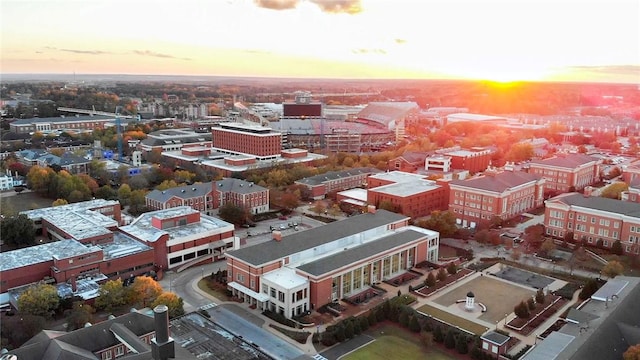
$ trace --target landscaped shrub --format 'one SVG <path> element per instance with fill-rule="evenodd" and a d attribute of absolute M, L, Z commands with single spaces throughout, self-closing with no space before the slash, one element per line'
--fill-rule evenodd
<path fill-rule="evenodd" d="M 399 323 L 404 327 L 408 327 L 409 325 L 410 318 L 408 313 L 402 311 L 399 317 Z"/>
<path fill-rule="evenodd" d="M 579 299 L 581 300 L 585 300 L 590 298 L 599 288 L 599 285 L 596 279 L 589 279 L 585 284 L 582 290 L 579 295 Z"/>
<path fill-rule="evenodd" d="M 435 286 L 436 282 L 436 278 L 431 271 L 426 278 L 424 282 L 424 284 L 426 287 L 430 287 Z"/>
<path fill-rule="evenodd" d="M 455 328 L 450 327 L 447 332 L 444 340 L 444 344 L 447 349 L 453 349 L 456 345 L 456 339 L 457 331 L 453 329 Z"/>
<path fill-rule="evenodd" d="M 467 354 L 468 352 L 468 341 L 467 336 L 463 335 L 465 334 L 461 334 L 457 337 L 455 346 L 458 353 L 461 354 Z"/>
<path fill-rule="evenodd" d="M 351 321 L 347 321 L 344 327 L 344 334 L 347 339 L 351 339 L 353 338 L 355 334 L 353 322 Z"/>
<path fill-rule="evenodd" d="M 435 342 L 442 343 L 444 340 L 444 334 L 442 329 L 440 325 L 437 325 L 434 330 L 433 333 L 433 338 Z"/>
<path fill-rule="evenodd" d="M 369 327 L 370 326 L 369 321 L 370 321 L 369 317 L 365 316 L 361 316 L 359 319 L 360 327 L 362 331 L 366 331 Z"/>
<path fill-rule="evenodd" d="M 529 310 L 530 311 L 531 311 L 535 310 L 536 306 L 535 300 L 532 298 L 528 298 L 527 301 L 527 306 Z"/>
<path fill-rule="evenodd" d="M 536 293 L 535 298 L 536 303 L 540 304 L 544 304 L 545 302 L 545 297 L 543 289 L 538 289 Z"/>
<path fill-rule="evenodd" d="M 294 328 L 298 325 L 295 322 L 290 319 L 287 318 L 282 314 L 270 311 L 271 310 L 265 310 L 262 314 L 277 322 L 283 325 Z"/>
<path fill-rule="evenodd" d="M 269 326 L 284 334 L 290 338 L 302 344 L 306 343 L 308 336 L 312 333 L 305 331 L 294 331 L 281 327 L 271 324 Z"/>
<path fill-rule="evenodd" d="M 456 267 L 455 263 L 451 262 L 447 267 L 447 269 L 446 269 L 449 274 L 452 275 L 456 274 L 457 270 L 457 265 Z"/>
<path fill-rule="evenodd" d="M 519 304 L 514 307 L 514 312 L 517 317 L 522 318 L 528 318 L 530 315 L 529 308 L 526 302 L 522 300 Z"/>
<path fill-rule="evenodd" d="M 409 329 L 413 332 L 418 333 L 421 331 L 421 327 L 416 315 L 412 316 L 409 322 Z"/>
<path fill-rule="evenodd" d="M 444 281 L 446 279 L 447 275 L 447 273 L 445 269 L 444 268 L 440 268 L 437 273 L 437 276 L 436 276 L 439 281 Z"/>

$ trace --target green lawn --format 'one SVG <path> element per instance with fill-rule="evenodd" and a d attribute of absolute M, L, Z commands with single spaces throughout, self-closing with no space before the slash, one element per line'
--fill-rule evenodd
<path fill-rule="evenodd" d="M 393 354 L 392 359 L 415 360 L 421 360 L 425 359 L 434 360 L 455 360 L 446 354 L 442 353 L 435 349 L 426 349 L 421 345 L 396 336 L 389 335 L 385 335 L 378 338 L 374 341 L 359 349 L 341 358 L 343 360 L 386 360 L 390 359 L 390 354 Z"/>
<path fill-rule="evenodd" d="M 198 281 L 198 287 L 203 291 L 221 301 L 229 301 L 231 300 L 229 296 L 227 296 L 227 294 L 225 290 L 221 289 L 213 289 L 208 286 L 208 280 L 206 279 L 202 279 Z"/>
<path fill-rule="evenodd" d="M 3 215 L 13 215 L 25 210 L 38 209 L 44 207 L 50 207 L 52 203 L 55 199 L 44 198 L 33 192 L 28 192 L 15 195 L 8 197 L 4 197 L 0 198 L 0 210 Z"/>

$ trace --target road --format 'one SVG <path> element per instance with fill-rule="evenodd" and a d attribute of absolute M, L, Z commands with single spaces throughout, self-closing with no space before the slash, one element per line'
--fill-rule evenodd
<path fill-rule="evenodd" d="M 211 303 L 211 300 L 205 297 L 193 289 L 193 282 L 196 282 L 204 276 L 209 275 L 213 272 L 226 269 L 226 263 L 224 260 L 199 266 L 190 268 L 178 273 L 172 271 L 166 272 L 164 278 L 159 282 L 163 289 L 175 293 L 183 299 L 185 312 L 191 312 L 196 310 L 200 307 Z"/>

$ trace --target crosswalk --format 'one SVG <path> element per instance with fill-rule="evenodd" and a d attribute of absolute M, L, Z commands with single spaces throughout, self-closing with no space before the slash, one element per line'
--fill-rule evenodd
<path fill-rule="evenodd" d="M 329 360 L 323 356 L 319 354 L 315 354 L 313 357 L 313 359 L 318 360 Z"/>
<path fill-rule="evenodd" d="M 209 303 L 211 304 L 204 305 L 199 308 L 202 310 L 207 310 L 217 306 L 217 304 L 215 303 Z"/>

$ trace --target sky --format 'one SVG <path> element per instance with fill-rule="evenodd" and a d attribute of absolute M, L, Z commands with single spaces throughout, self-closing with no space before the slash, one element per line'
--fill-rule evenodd
<path fill-rule="evenodd" d="M 254 0 L 0 0 L 0 74 L 124 74 L 328 78 L 410 78 L 569 81 L 590 81 L 640 83 L 640 1 L 634 0 Z"/>

